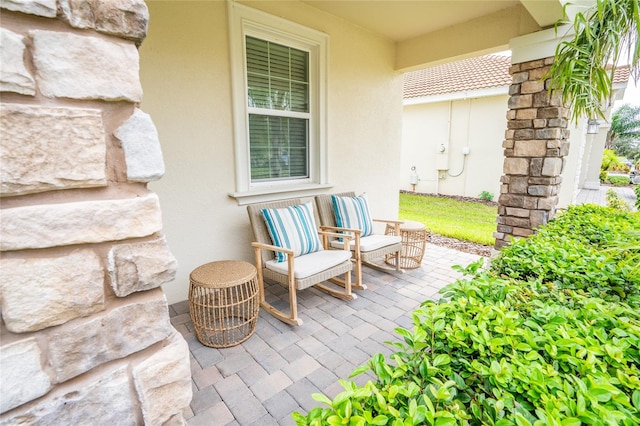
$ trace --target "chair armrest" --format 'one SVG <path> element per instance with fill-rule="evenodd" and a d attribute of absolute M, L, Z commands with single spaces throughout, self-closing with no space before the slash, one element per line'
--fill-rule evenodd
<path fill-rule="evenodd" d="M 334 226 L 327 226 L 323 225 L 319 228 L 323 231 L 327 230 L 331 231 L 350 232 L 359 237 L 362 232 L 362 231 L 358 229 L 346 228 Z M 344 237 L 346 235 L 342 234 L 339 234 L 340 237 Z"/>
<path fill-rule="evenodd" d="M 372 220 L 376 222 L 386 223 L 387 227 L 391 225 L 393 228 L 393 235 L 396 236 L 400 236 L 400 225 L 404 223 L 404 221 L 398 220 L 375 219 L 374 219 Z"/>
<path fill-rule="evenodd" d="M 404 223 L 404 221 L 400 220 L 379 219 L 372 219 L 373 221 L 378 222 L 393 224 L 397 224 L 400 225 Z"/>
<path fill-rule="evenodd" d="M 355 238 L 353 235 L 345 234 L 335 232 L 331 232 L 321 231 L 317 233 L 322 236 L 341 238 L 343 238 L 349 240 Z"/>
<path fill-rule="evenodd" d="M 336 233 L 336 232 L 319 231 L 318 234 L 322 237 L 323 249 L 329 249 L 328 237 L 343 238 L 343 250 L 350 251 L 349 245 L 351 239 L 356 238 L 359 242 L 359 235 L 355 236 L 347 234 Z M 333 227 L 325 227 L 328 228 L 335 228 Z M 336 229 L 342 229 L 341 227 Z M 320 228 L 325 228 L 324 226 Z"/>
<path fill-rule="evenodd" d="M 287 254 L 287 259 L 289 282 L 290 288 L 294 288 L 293 285 L 294 269 L 295 271 L 294 262 L 294 254 L 292 250 L 285 248 L 280 247 L 273 245 L 256 242 L 252 242 L 251 245 L 254 247 L 256 260 L 256 265 L 260 268 L 264 268 L 264 264 L 261 253 L 261 249 L 281 252 Z"/>
<path fill-rule="evenodd" d="M 290 249 L 280 247 L 273 245 L 266 244 L 257 242 L 252 242 L 251 244 L 254 248 L 258 249 L 262 249 L 281 252 L 286 254 L 292 256 L 294 255 L 293 251 Z"/>

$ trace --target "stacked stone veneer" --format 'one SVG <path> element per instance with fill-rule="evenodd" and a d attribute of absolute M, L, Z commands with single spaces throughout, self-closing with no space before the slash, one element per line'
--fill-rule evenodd
<path fill-rule="evenodd" d="M 148 12 L 143 0 L 1 0 L 0 42 L 0 197 L 0 295 L 2 320 L 0 358 L 0 424 L 111 424 L 184 424 L 182 413 L 191 401 L 189 350 L 186 343 L 170 324 L 167 303 L 160 286 L 174 279 L 177 266 L 163 236 L 159 198 L 147 189 L 147 182 L 160 178 L 165 171 L 157 133 L 149 116 L 137 108 L 143 94 L 138 75 L 139 58 L 137 47 L 146 34 Z"/>
<path fill-rule="evenodd" d="M 507 244 L 514 238 L 525 237 L 534 233 L 536 228 L 547 223 L 555 214 L 565 157 L 569 150 L 568 110 L 557 95 L 550 96 L 548 90 L 549 82 L 542 80 L 554 58 L 547 58 L 513 65 L 510 70 L 513 80 L 510 90 L 509 109 L 507 113 L 508 127 L 503 145 L 505 156 L 498 215 L 495 247 L 499 248 Z"/>

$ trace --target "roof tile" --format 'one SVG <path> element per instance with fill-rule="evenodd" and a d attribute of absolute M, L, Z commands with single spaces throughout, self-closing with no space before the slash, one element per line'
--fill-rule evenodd
<path fill-rule="evenodd" d="M 462 92 L 484 88 L 506 86 L 510 85 L 512 80 L 509 73 L 510 61 L 509 57 L 494 55 L 488 55 L 440 65 L 407 73 L 404 77 L 404 99 L 429 96 L 448 93 Z"/>
<path fill-rule="evenodd" d="M 449 63 L 407 73 L 404 76 L 404 99 L 424 97 L 442 94 L 462 92 L 486 88 L 506 86 L 510 85 L 512 81 L 509 71 L 511 60 L 509 56 L 487 55 Z M 615 83 L 623 83 L 629 80 L 629 66 L 623 66 L 616 69 L 613 81 Z"/>

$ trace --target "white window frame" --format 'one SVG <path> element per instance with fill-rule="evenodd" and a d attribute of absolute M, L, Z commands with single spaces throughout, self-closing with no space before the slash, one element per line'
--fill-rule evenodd
<path fill-rule="evenodd" d="M 228 195 L 237 199 L 239 205 L 282 198 L 284 194 L 287 198 L 315 194 L 318 190 L 332 187 L 328 183 L 327 144 L 327 93 L 328 35 L 298 24 L 239 4 L 233 1 L 228 1 L 232 90 L 234 144 L 235 150 L 235 175 L 236 191 Z M 251 36 L 308 52 L 309 56 L 309 111 L 310 115 L 308 135 L 308 159 L 309 177 L 261 182 L 252 182 L 249 147 L 249 114 L 245 44 L 246 36 Z"/>

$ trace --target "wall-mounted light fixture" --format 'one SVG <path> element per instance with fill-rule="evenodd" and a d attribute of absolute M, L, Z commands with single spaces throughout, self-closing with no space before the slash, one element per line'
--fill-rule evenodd
<path fill-rule="evenodd" d="M 595 119 L 590 119 L 588 120 L 587 129 L 587 134 L 598 134 L 599 130 L 600 123 Z"/>

